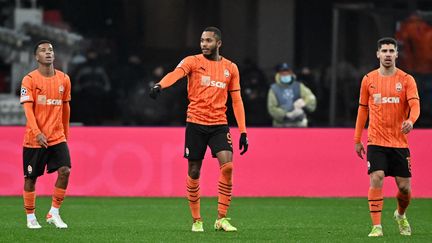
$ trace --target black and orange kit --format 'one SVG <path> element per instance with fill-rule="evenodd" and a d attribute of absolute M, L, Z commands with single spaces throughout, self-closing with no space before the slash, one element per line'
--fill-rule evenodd
<path fill-rule="evenodd" d="M 395 75 L 385 76 L 380 75 L 378 69 L 367 74 L 363 79 L 361 84 L 358 115 L 356 125 L 354 141 L 359 143 L 367 118 L 369 118 L 367 150 L 368 168 L 368 173 L 378 170 L 383 170 L 386 176 L 390 176 L 411 177 L 411 161 L 407 135 L 401 131 L 402 124 L 405 120 L 409 120 L 414 124 L 419 117 L 420 109 L 419 97 L 416 84 L 414 78 L 400 69 L 396 69 Z"/>
<path fill-rule="evenodd" d="M 38 70 L 34 70 L 24 77 L 21 86 L 20 102 L 26 106 L 29 102 L 31 106 L 30 112 L 26 111 L 27 122 L 23 145 L 23 162 L 24 176 L 35 177 L 42 175 L 46 165 L 48 173 L 52 173 L 62 166 L 66 166 L 71 167 L 69 150 L 66 142 L 68 127 L 68 121 L 64 123 L 64 105 L 70 106 L 68 103 L 71 99 L 71 84 L 68 75 L 56 69 L 55 74 L 51 77 L 44 77 Z M 43 148 L 37 143 L 36 136 L 42 133 L 46 136 L 48 143 L 48 148 Z"/>

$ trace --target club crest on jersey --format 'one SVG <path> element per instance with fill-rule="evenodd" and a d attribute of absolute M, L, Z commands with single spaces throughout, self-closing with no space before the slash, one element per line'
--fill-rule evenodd
<path fill-rule="evenodd" d="M 63 94 L 64 90 L 64 86 L 62 85 L 60 85 L 59 88 L 59 93 Z"/>
<path fill-rule="evenodd" d="M 30 175 L 32 172 L 32 166 L 30 165 L 28 165 L 27 170 Z"/>
<path fill-rule="evenodd" d="M 189 156 L 189 150 L 186 146 L 185 151 L 185 155 L 186 157 Z"/>
<path fill-rule="evenodd" d="M 230 75 L 230 74 L 228 70 L 226 68 L 224 71 L 224 75 L 227 79 Z"/>
<path fill-rule="evenodd" d="M 400 82 L 396 83 L 396 84 L 395 88 L 396 86 L 396 91 L 399 92 L 402 90 L 402 84 Z"/>

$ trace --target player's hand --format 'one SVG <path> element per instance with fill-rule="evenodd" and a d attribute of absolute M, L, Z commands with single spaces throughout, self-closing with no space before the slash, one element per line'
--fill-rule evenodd
<path fill-rule="evenodd" d="M 248 148 L 248 143 L 247 134 L 245 133 L 241 133 L 239 144 L 239 149 L 242 150 L 240 154 L 241 155 L 242 155 L 247 152 Z"/>
<path fill-rule="evenodd" d="M 157 84 L 154 85 L 150 90 L 149 96 L 153 99 L 155 99 L 160 95 L 161 89 L 161 85 L 157 83 Z"/>
<path fill-rule="evenodd" d="M 298 99 L 293 103 L 295 104 L 293 104 L 295 108 L 300 109 L 301 109 L 306 106 L 306 105 L 305 101 L 301 98 L 299 99 Z"/>
<path fill-rule="evenodd" d="M 37 139 L 38 144 L 45 148 L 49 147 L 48 146 L 48 144 L 46 136 L 42 133 L 38 134 L 36 137 L 36 141 Z"/>
<path fill-rule="evenodd" d="M 408 134 L 413 128 L 413 124 L 410 120 L 406 120 L 404 122 L 403 120 L 401 131 L 403 132 L 401 133 Z"/>
<path fill-rule="evenodd" d="M 356 143 L 355 145 L 355 149 L 358 156 L 362 159 L 363 159 L 363 155 L 365 154 L 365 150 L 363 145 L 360 141 L 360 143 Z"/>

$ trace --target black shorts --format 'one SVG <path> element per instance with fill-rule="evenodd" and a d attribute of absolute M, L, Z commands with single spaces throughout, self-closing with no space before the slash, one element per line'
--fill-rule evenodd
<path fill-rule="evenodd" d="M 405 178 L 411 177 L 411 169 L 410 152 L 408 148 L 397 148 L 387 147 L 372 145 L 367 145 L 368 174 L 375 171 L 379 170 L 383 170 L 386 176 L 390 176 L 407 177 Z"/>
<path fill-rule="evenodd" d="M 24 177 L 35 178 L 44 174 L 45 166 L 47 169 L 47 173 L 51 173 L 57 171 L 61 167 L 66 166 L 71 168 L 71 164 L 69 150 L 66 141 L 52 146 L 50 146 L 47 148 L 31 148 L 23 147 L 23 167 Z"/>
<path fill-rule="evenodd" d="M 216 157 L 216 153 L 223 151 L 233 151 L 232 146 L 232 142 L 231 135 L 229 131 L 229 127 L 226 125 L 202 125 L 188 122 L 186 126 L 185 142 L 184 157 L 190 160 L 203 160 L 208 145 L 210 147 L 213 157 Z"/>

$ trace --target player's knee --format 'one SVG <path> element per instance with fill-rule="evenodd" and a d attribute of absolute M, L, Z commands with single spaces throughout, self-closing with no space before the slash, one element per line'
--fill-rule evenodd
<path fill-rule="evenodd" d="M 200 176 L 200 171 L 197 169 L 190 169 L 189 171 L 189 175 L 193 180 L 194 178 L 194 180 L 199 178 Z"/>
<path fill-rule="evenodd" d="M 399 185 L 399 191 L 403 194 L 408 194 L 410 191 L 410 186 L 407 184 L 403 184 L 405 185 Z"/>
<path fill-rule="evenodd" d="M 384 174 L 377 172 L 373 172 L 371 175 L 371 179 L 374 181 L 382 181 L 384 178 Z"/>
<path fill-rule="evenodd" d="M 193 179 L 198 179 L 200 176 L 200 168 L 197 166 L 189 166 L 188 171 L 189 176 Z"/>
<path fill-rule="evenodd" d="M 58 172 L 59 176 L 65 177 L 69 177 L 70 173 L 70 168 L 65 166 L 64 166 L 60 168 L 59 167 Z"/>
<path fill-rule="evenodd" d="M 375 188 L 382 187 L 382 184 L 384 179 L 384 175 L 382 173 L 374 172 L 370 174 L 370 183 L 372 187 L 377 187 Z"/>
<path fill-rule="evenodd" d="M 35 186 L 37 178 L 38 177 L 27 177 L 25 178 L 24 189 L 26 191 L 35 191 Z"/>

